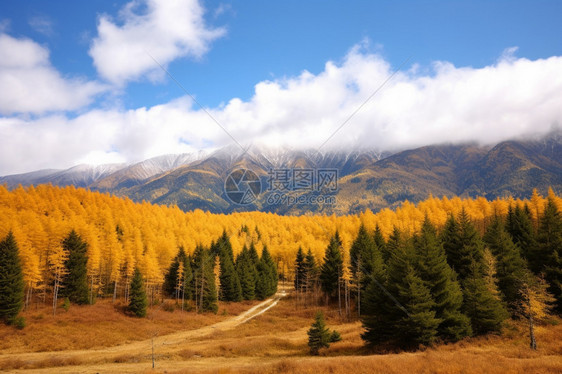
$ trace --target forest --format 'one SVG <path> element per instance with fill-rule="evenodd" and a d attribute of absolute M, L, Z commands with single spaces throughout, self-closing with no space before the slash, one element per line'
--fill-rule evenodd
<path fill-rule="evenodd" d="M 101 297 L 119 298 L 132 303 L 133 293 L 141 292 L 141 316 L 143 305 L 165 297 L 174 298 L 183 307 L 216 312 L 216 300 L 233 301 L 263 299 L 275 293 L 278 279 L 291 280 L 302 302 L 331 303 L 343 317 L 361 317 L 365 330 L 362 338 L 370 344 L 385 344 L 404 348 L 430 344 L 435 341 L 456 341 L 464 337 L 500 331 L 503 321 L 510 316 L 538 321 L 550 311 L 561 312 L 562 256 L 562 199 L 550 191 L 546 198 L 535 191 L 529 200 L 431 197 L 416 205 L 405 201 L 399 209 L 345 216 L 281 216 L 269 213 L 251 212 L 225 215 L 196 211 L 185 213 L 176 208 L 143 203 L 77 188 L 41 186 L 8 190 L 0 185 L 0 236 L 3 254 L 8 247 L 17 249 L 22 274 L 20 299 L 24 308 L 34 303 L 52 302 L 56 313 L 59 292 L 73 303 L 91 304 Z"/>

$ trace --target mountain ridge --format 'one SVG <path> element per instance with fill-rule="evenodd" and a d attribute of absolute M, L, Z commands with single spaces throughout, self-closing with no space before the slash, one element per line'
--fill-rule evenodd
<path fill-rule="evenodd" d="M 92 167 L 81 165 L 65 170 L 44 170 L 0 178 L 0 183 L 12 188 L 20 184 L 25 185 L 48 183 L 59 185 L 72 185 L 128 197 L 136 201 L 148 201 L 159 204 L 177 205 L 183 210 L 201 209 L 216 213 L 228 213 L 238 211 L 257 210 L 286 214 L 305 214 L 309 213 L 342 214 L 356 213 L 368 209 L 375 211 L 389 207 L 395 207 L 405 200 L 416 202 L 424 199 L 430 194 L 437 196 L 481 196 L 491 198 L 507 196 L 528 197 L 534 187 L 545 193 L 549 186 L 560 192 L 562 188 L 562 136 L 557 132 L 543 138 L 524 140 L 507 140 L 492 146 L 483 146 L 473 143 L 457 145 L 453 144 L 431 145 L 394 153 L 384 153 L 373 150 L 327 151 L 277 149 L 255 146 L 245 149 L 232 145 L 212 152 L 161 156 L 130 165 L 115 164 Z M 326 195 L 335 197 L 337 203 L 333 205 L 305 203 L 325 193 L 321 191 L 284 191 L 285 197 L 303 196 L 304 204 L 271 203 L 268 190 L 272 169 L 337 170 L 338 183 L 337 190 Z M 229 173 L 237 169 L 247 169 L 253 171 L 261 183 L 262 191 L 250 205 L 234 205 L 225 192 L 225 181 Z"/>

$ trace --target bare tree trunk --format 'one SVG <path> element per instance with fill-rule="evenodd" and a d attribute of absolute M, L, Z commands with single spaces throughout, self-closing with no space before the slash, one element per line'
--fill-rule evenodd
<path fill-rule="evenodd" d="M 535 336 L 534 331 L 534 321 L 532 313 L 530 313 L 529 318 L 530 339 L 530 348 L 534 350 L 537 350 L 537 345 Z"/>
<path fill-rule="evenodd" d="M 59 284 L 58 276 L 55 276 L 53 294 L 53 315 L 56 315 L 56 310 L 58 298 Z"/>
<path fill-rule="evenodd" d="M 344 280 L 344 290 L 345 308 L 345 318 L 348 318 L 349 316 L 349 304 L 348 289 L 347 280 L 348 279 Z"/>
<path fill-rule="evenodd" d="M 117 282 L 115 279 L 114 284 L 113 296 L 112 303 L 115 303 L 117 292 Z"/>
<path fill-rule="evenodd" d="M 360 277 L 357 285 L 358 289 L 357 294 L 358 294 L 357 298 L 358 308 L 358 315 L 360 318 L 361 314 L 361 286 Z"/>
<path fill-rule="evenodd" d="M 341 293 L 341 278 L 339 272 L 338 275 L 338 306 L 340 318 L 342 315 L 342 310 Z"/>

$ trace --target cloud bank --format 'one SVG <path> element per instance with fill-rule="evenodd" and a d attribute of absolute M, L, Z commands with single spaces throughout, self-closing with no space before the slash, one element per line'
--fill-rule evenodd
<path fill-rule="evenodd" d="M 7 115 L 15 113 L 31 113 L 38 114 L 50 111 L 71 110 L 80 108 L 90 103 L 96 95 L 107 89 L 102 84 L 81 79 L 63 77 L 49 62 L 49 51 L 44 47 L 29 39 L 13 37 L 4 33 L 0 33 L 0 114 Z"/>
<path fill-rule="evenodd" d="M 524 135 L 545 133 L 562 123 L 562 57 L 533 60 L 515 57 L 512 49 L 505 52 L 495 64 L 481 68 L 456 67 L 447 62 L 436 62 L 426 69 L 415 65 L 396 74 L 323 148 L 374 148 L 378 150 L 397 150 L 437 143 L 450 142 L 457 143 L 473 141 L 489 144 Z M 0 117 L 0 175 L 51 167 L 67 167 L 80 163 L 132 162 L 163 154 L 189 152 L 225 146 L 233 143 L 231 138 L 201 109 L 193 105 L 189 98 L 183 97 L 161 105 L 127 110 L 91 110 L 72 119 L 60 113 L 32 119 L 17 117 Z M 247 101 L 234 98 L 221 107 L 206 109 L 238 142 L 298 148 L 312 148 L 321 146 L 334 132 L 393 72 L 393 68 L 380 56 L 355 47 L 339 62 L 329 61 L 322 72 L 316 75 L 305 71 L 298 76 L 257 83 L 252 98 Z M 34 67 L 45 63 L 48 53 L 30 41 L 23 41 L 17 64 Z M 13 60 L 2 58 L 2 70 L 16 64 Z M 37 105 L 28 107 L 29 111 L 41 109 Z M 4 38 L 9 42 L 19 42 Z"/>
<path fill-rule="evenodd" d="M 98 35 L 93 41 L 89 53 L 100 76 L 114 84 L 119 85 L 148 76 L 149 79 L 156 80 L 163 78 L 163 72 L 154 60 L 165 66 L 170 62 L 181 57 L 201 57 L 208 51 L 211 42 L 225 34 L 225 30 L 221 28 L 211 28 L 206 25 L 203 18 L 204 10 L 197 0 L 172 1 L 168 0 L 149 0 L 145 2 L 133 1 L 127 4 L 120 12 L 119 23 L 106 15 L 100 16 L 97 27 Z"/>

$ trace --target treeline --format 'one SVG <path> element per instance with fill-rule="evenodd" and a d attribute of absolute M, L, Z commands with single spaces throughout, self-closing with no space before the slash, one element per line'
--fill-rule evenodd
<path fill-rule="evenodd" d="M 264 299 L 274 294 L 277 290 L 278 276 L 276 266 L 267 248 L 263 247 L 261 258 L 252 242 L 249 248 L 245 248 L 235 257 L 226 231 L 207 248 L 199 244 L 190 256 L 180 247 L 167 272 L 161 289 L 150 285 L 138 267 L 134 269 L 131 281 L 127 283 L 124 297 L 129 306 L 130 312 L 139 317 L 145 316 L 147 306 L 159 298 L 170 297 L 181 303 L 181 309 L 194 309 L 198 312 L 218 312 L 217 300 L 238 302 L 244 300 Z M 52 298 L 53 314 L 56 314 L 60 298 L 65 298 L 65 307 L 68 308 L 69 303 L 82 304 L 92 304 L 95 300 L 89 281 L 87 270 L 88 256 L 88 244 L 74 229 L 61 242 L 61 249 L 58 253 L 54 275 Z M 0 320 L 23 328 L 24 322 L 18 315 L 30 293 L 24 294 L 24 275 L 18 245 L 13 233 L 9 232 L 0 243 Z"/>
<path fill-rule="evenodd" d="M 449 214 L 456 216 L 464 210 L 482 235 L 486 223 L 495 215 L 507 216 L 509 206 L 522 208 L 527 205 L 534 224 L 543 213 L 547 199 L 534 192 L 529 200 L 501 199 L 490 201 L 483 198 L 430 198 L 416 205 L 406 202 L 395 210 L 385 209 L 375 214 L 369 210 L 358 215 L 340 216 L 279 216 L 271 213 L 251 212 L 228 214 L 212 214 L 198 210 L 186 213 L 177 208 L 134 202 L 127 199 L 70 187 L 61 188 L 48 185 L 9 190 L 0 185 L 0 240 L 12 232 L 17 243 L 24 280 L 25 304 L 49 302 L 57 289 L 65 253 L 62 243 L 72 230 L 87 244 L 87 280 L 90 299 L 97 297 L 109 297 L 127 299 L 131 282 L 136 268 L 141 272 L 148 298 L 155 299 L 160 295 L 167 271 L 181 246 L 191 260 L 198 245 L 208 249 L 225 230 L 229 237 L 234 258 L 253 245 L 258 254 L 266 247 L 283 280 L 295 278 L 293 264 L 299 244 L 316 259 L 321 259 L 332 234 L 337 230 L 343 251 L 344 271 L 342 277 L 351 280 L 349 252 L 361 224 L 371 233 L 378 227 L 380 236 L 387 241 L 396 227 L 405 236 L 419 231 L 426 214 L 436 227 L 443 227 Z M 342 310 L 352 303 L 349 297 L 352 290 L 344 285 L 339 291 Z M 549 196 L 558 208 L 562 209 L 562 200 L 551 192 Z M 307 297 L 321 294 L 320 288 L 316 293 L 300 294 Z M 252 282 L 238 277 L 241 286 Z"/>
<path fill-rule="evenodd" d="M 426 215 L 419 230 L 412 235 L 396 227 L 386 240 L 378 226 L 372 231 L 361 225 L 350 249 L 348 262 L 337 230 L 328 244 L 321 266 L 310 251 L 305 254 L 300 247 L 296 255 L 294 284 L 298 298 L 308 304 L 319 298 L 337 305 L 341 314 L 349 315 L 353 308 L 359 316 L 365 329 L 362 337 L 368 344 L 409 349 L 439 341 L 457 341 L 465 337 L 500 332 L 505 320 L 510 317 L 527 319 L 529 323 L 531 347 L 536 349 L 533 324 L 551 312 L 562 313 L 562 216 L 554 198 L 550 197 L 542 209 L 538 219 L 534 219 L 529 206 L 510 206 L 506 215 L 497 215 L 484 223 L 483 236 L 465 211 L 449 216 L 444 225 L 437 229 L 430 216 Z"/>

